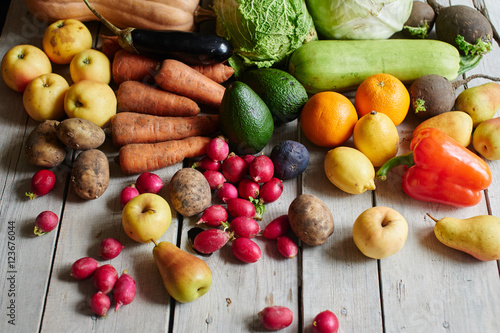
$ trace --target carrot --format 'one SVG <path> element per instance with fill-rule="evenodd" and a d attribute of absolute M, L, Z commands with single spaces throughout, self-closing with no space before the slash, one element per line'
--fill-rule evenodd
<path fill-rule="evenodd" d="M 111 118 L 111 134 L 114 146 L 120 147 L 132 143 L 151 143 L 172 140 L 177 140 L 193 136 L 206 136 L 211 135 L 218 131 L 219 127 L 219 115 L 204 115 L 185 117 L 165 117 L 141 114 L 133 112 L 120 112 Z"/>
<path fill-rule="evenodd" d="M 226 81 L 234 74 L 235 70 L 230 66 L 228 66 L 223 63 L 218 63 L 211 65 L 192 65 L 191 67 L 207 77 L 213 80 L 218 83 L 222 83 Z"/>
<path fill-rule="evenodd" d="M 121 83 L 116 93 L 118 111 L 122 112 L 127 111 L 160 116 L 194 116 L 200 114 L 200 108 L 196 102 L 186 97 L 174 94 L 138 81 L 126 81 Z"/>
<path fill-rule="evenodd" d="M 116 52 L 112 65 L 112 73 L 113 79 L 116 84 L 121 84 L 122 82 L 130 80 L 146 82 L 154 82 L 154 77 L 156 70 L 160 63 L 158 60 L 130 52 L 123 49 Z"/>
<path fill-rule="evenodd" d="M 113 36 L 101 35 L 102 41 L 100 49 L 111 61 L 114 57 L 117 52 L 122 49 L 118 42 L 118 40 L 117 36 Z"/>
<path fill-rule="evenodd" d="M 163 89 L 192 99 L 197 102 L 219 108 L 225 91 L 225 87 L 209 78 L 187 65 L 179 61 L 171 59 L 162 60 L 161 66 L 155 76 L 155 82 Z"/>
<path fill-rule="evenodd" d="M 145 172 L 149 172 L 176 164 L 182 161 L 186 158 L 201 157 L 206 155 L 206 147 L 211 138 L 200 136 L 194 136 L 179 140 L 174 140 L 156 143 L 143 143 L 129 144 L 120 148 L 119 153 L 119 162 L 122 172 L 126 174 L 139 174 Z"/>

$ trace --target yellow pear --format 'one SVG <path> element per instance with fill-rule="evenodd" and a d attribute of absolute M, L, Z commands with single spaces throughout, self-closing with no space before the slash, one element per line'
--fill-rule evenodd
<path fill-rule="evenodd" d="M 493 118 L 500 107 L 500 83 L 489 82 L 478 86 L 466 89 L 457 96 L 455 103 L 455 110 L 460 110 L 468 113 L 471 117 L 473 121 L 473 126 L 475 127 L 480 123 L 485 120 Z"/>
<path fill-rule="evenodd" d="M 450 247 L 467 253 L 482 261 L 500 260 L 500 218 L 490 215 L 482 215 L 471 217 L 466 219 L 462 219 L 447 217 L 437 220 L 428 214 L 436 223 L 434 228 L 434 232 L 438 240 L 445 245 Z"/>
<path fill-rule="evenodd" d="M 473 123 L 472 119 L 468 113 L 461 111 L 450 111 L 432 117 L 419 124 L 415 129 L 413 133 L 414 138 L 419 132 L 425 128 L 435 128 L 440 130 L 445 133 L 456 141 L 462 146 L 467 147 L 471 142 L 473 127 Z"/>

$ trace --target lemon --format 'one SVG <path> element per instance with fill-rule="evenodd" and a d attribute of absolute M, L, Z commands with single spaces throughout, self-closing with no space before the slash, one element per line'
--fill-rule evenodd
<path fill-rule="evenodd" d="M 399 136 L 398 131 L 392 120 L 386 115 L 379 112 L 373 111 L 361 117 L 356 124 L 353 131 L 353 138 L 354 146 L 360 151 L 367 156 L 372 163 L 374 167 L 379 167 L 389 160 L 397 155 L 399 147 Z"/>
<path fill-rule="evenodd" d="M 329 151 L 325 157 L 324 164 L 325 172 L 330 182 L 343 191 L 352 194 L 359 194 L 364 192 L 367 190 L 375 190 L 375 184 L 374 182 L 375 172 L 374 168 L 370 160 L 361 152 L 355 148 L 340 146 Z"/>

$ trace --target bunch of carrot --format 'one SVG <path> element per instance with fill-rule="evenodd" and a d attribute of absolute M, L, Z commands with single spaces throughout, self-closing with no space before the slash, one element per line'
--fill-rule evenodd
<path fill-rule="evenodd" d="M 234 71 L 231 67 L 221 63 L 207 66 L 190 66 L 174 59 L 159 60 L 135 54 L 125 50 L 120 49 L 111 55 L 113 81 L 119 85 L 117 92 L 118 112 L 111 120 L 110 130 L 114 145 L 119 147 L 119 161 L 122 172 L 126 174 L 137 174 L 162 168 L 181 162 L 185 158 L 201 157 L 206 154 L 206 146 L 210 139 L 219 129 L 219 116 L 215 114 L 201 115 L 200 104 L 214 108 L 219 107 L 226 88 L 221 84 L 232 76 Z"/>

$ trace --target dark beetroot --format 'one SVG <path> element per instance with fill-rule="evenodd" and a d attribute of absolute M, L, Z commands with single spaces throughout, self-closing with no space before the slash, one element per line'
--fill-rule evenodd
<path fill-rule="evenodd" d="M 203 174 L 207 180 L 211 189 L 212 190 L 216 190 L 226 182 L 226 180 L 224 176 L 221 172 L 213 170 L 207 170 L 203 172 Z"/>
<path fill-rule="evenodd" d="M 117 312 L 119 308 L 123 305 L 129 304 L 134 300 L 136 293 L 136 283 L 134 279 L 128 274 L 126 270 L 125 270 L 116 282 L 113 292 L 113 296 L 116 303 L 114 312 Z"/>
<path fill-rule="evenodd" d="M 93 313 L 97 315 L 102 317 L 106 316 L 108 311 L 109 311 L 111 304 L 110 298 L 105 294 L 100 291 L 96 292 L 91 298 L 89 302 L 90 307 Z"/>
<path fill-rule="evenodd" d="M 112 290 L 115 285 L 118 278 L 118 274 L 115 268 L 110 264 L 105 264 L 105 265 L 98 267 L 95 271 L 93 275 L 93 283 L 95 288 L 99 291 L 103 292 L 104 294 L 108 294 Z"/>
<path fill-rule="evenodd" d="M 261 259 L 261 252 L 260 248 L 257 243 L 250 239 L 245 237 L 241 237 L 239 238 L 235 238 L 232 242 L 231 248 L 234 256 L 241 261 L 247 263 L 255 263 Z"/>
<path fill-rule="evenodd" d="M 200 224 L 204 223 L 208 226 L 213 227 L 217 227 L 228 220 L 228 215 L 227 211 L 223 206 L 219 205 L 212 205 L 205 209 L 197 223 Z"/>
<path fill-rule="evenodd" d="M 149 172 L 145 172 L 140 175 L 139 176 L 136 181 L 136 187 L 140 194 L 141 193 L 152 193 L 156 194 L 157 193 L 161 190 L 163 186 L 163 182 L 159 176 L 153 173 Z"/>
<path fill-rule="evenodd" d="M 226 201 L 227 205 L 227 210 L 230 215 L 235 218 L 236 217 L 243 216 L 247 217 L 254 218 L 256 214 L 256 209 L 253 203 L 248 200 L 240 198 L 233 198 Z"/>
<path fill-rule="evenodd" d="M 240 181 L 246 176 L 248 171 L 248 167 L 244 160 L 239 156 L 231 152 L 227 158 L 227 159 L 223 161 L 222 168 L 222 172 L 228 182 L 236 184 Z"/>
<path fill-rule="evenodd" d="M 277 330 L 285 328 L 291 325 L 293 321 L 293 312 L 289 308 L 282 306 L 269 306 L 260 311 L 258 314 L 259 319 L 263 327 L 269 330 Z"/>
<path fill-rule="evenodd" d="M 227 142 L 222 138 L 221 137 L 217 137 L 210 140 L 206 147 L 207 155 L 212 159 L 216 161 L 223 161 L 228 157 L 229 151 L 229 146 Z"/>
<path fill-rule="evenodd" d="M 334 313 L 328 310 L 323 311 L 317 314 L 313 321 L 312 326 L 312 333 L 337 333 L 339 328 L 339 324 L 338 319 Z"/>
<path fill-rule="evenodd" d="M 198 167 L 204 170 L 208 170 L 217 171 L 221 170 L 221 165 L 220 161 L 213 160 L 213 159 L 208 156 L 205 156 L 202 158 L 192 166 L 197 167 Z"/>
<path fill-rule="evenodd" d="M 107 260 L 112 259 L 118 256 L 121 252 L 124 247 L 117 239 L 111 238 L 107 238 L 101 241 L 98 253 L 103 259 Z"/>
<path fill-rule="evenodd" d="M 45 169 L 37 171 L 33 176 L 31 180 L 30 187 L 31 192 L 27 192 L 24 194 L 31 199 L 48 194 L 55 186 L 56 178 L 55 174 L 52 171 Z"/>
<path fill-rule="evenodd" d="M 286 258 L 290 259 L 295 257 L 298 253 L 298 247 L 297 245 L 292 239 L 287 236 L 281 236 L 277 238 L 277 248 L 280 253 Z"/>
<path fill-rule="evenodd" d="M 250 176 L 255 182 L 260 183 L 264 183 L 268 181 L 273 177 L 274 173 L 274 165 L 272 161 L 268 156 L 264 155 L 259 155 L 249 164 L 248 168 L 248 172 Z"/>
<path fill-rule="evenodd" d="M 277 178 L 273 178 L 268 181 L 261 186 L 259 196 L 260 200 L 264 203 L 270 203 L 276 201 L 281 195 L 283 191 L 283 185 L 281 181 Z"/>
<path fill-rule="evenodd" d="M 122 189 L 120 196 L 120 203 L 123 208 L 132 198 L 133 198 L 139 195 L 140 194 L 135 185 L 136 184 L 132 184 Z"/>
<path fill-rule="evenodd" d="M 231 183 L 226 182 L 221 185 L 218 190 L 217 195 L 220 200 L 226 203 L 227 203 L 228 200 L 239 197 L 238 196 L 238 190 L 236 186 Z"/>
<path fill-rule="evenodd" d="M 70 275 L 75 278 L 79 280 L 87 279 L 87 278 L 91 277 L 99 266 L 99 264 L 94 258 L 88 257 L 84 257 L 79 259 L 72 264 L 71 271 Z"/>
<path fill-rule="evenodd" d="M 260 231 L 260 227 L 256 221 L 253 218 L 241 216 L 233 219 L 230 224 L 230 228 L 233 232 L 235 237 L 241 237 L 252 238 L 256 236 Z"/>
<path fill-rule="evenodd" d="M 265 227 L 263 232 L 263 236 L 269 239 L 276 239 L 281 236 L 285 236 L 288 232 L 290 228 L 289 219 L 288 220 L 288 215 L 285 214 L 278 217 L 273 220 Z"/>
<path fill-rule="evenodd" d="M 193 248 L 197 251 L 203 254 L 210 254 L 215 252 L 223 247 L 231 239 L 232 235 L 224 230 L 218 229 L 208 229 L 203 231 L 196 235 L 193 242 Z"/>
<path fill-rule="evenodd" d="M 251 179 L 247 178 L 244 178 L 239 182 L 238 187 L 238 194 L 240 198 L 248 199 L 250 197 L 256 199 L 259 195 L 260 189 L 260 185 L 256 182 Z"/>
<path fill-rule="evenodd" d="M 51 211 L 43 211 L 36 217 L 35 222 L 34 234 L 38 236 L 44 235 L 45 234 L 53 230 L 57 227 L 59 220 L 57 215 Z"/>

